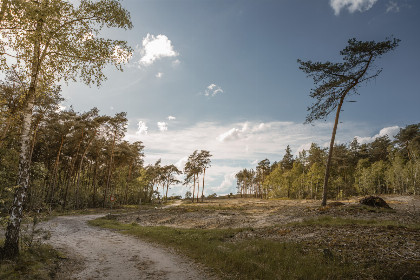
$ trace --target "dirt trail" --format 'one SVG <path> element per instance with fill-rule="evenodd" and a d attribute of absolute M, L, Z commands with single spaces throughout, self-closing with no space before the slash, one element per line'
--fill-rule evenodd
<path fill-rule="evenodd" d="M 116 233 L 112 231 L 89 226 L 86 221 L 97 218 L 104 215 L 87 215 L 85 216 L 67 216 L 57 217 L 45 223 L 43 227 L 51 232 L 50 244 L 73 255 L 82 260 L 84 267 L 79 271 L 74 271 L 69 279 L 145 279 L 209 279 L 202 271 L 189 261 L 167 250 L 134 238 Z"/>

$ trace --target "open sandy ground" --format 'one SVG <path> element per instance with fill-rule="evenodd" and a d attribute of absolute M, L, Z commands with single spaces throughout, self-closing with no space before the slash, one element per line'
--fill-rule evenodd
<path fill-rule="evenodd" d="M 142 241 L 135 238 L 104 229 L 88 226 L 87 221 L 104 215 L 66 216 L 57 217 L 43 224 L 43 228 L 51 232 L 51 237 L 48 242 L 52 245 L 68 254 L 73 262 L 68 268 L 64 267 L 62 273 L 56 278 L 61 279 L 81 279 L 85 280 L 94 279 L 126 280 L 141 279 L 207 279 L 211 278 L 198 267 L 186 259 L 175 254 L 169 250 Z M 74 260 L 78 260 L 76 266 Z"/>
<path fill-rule="evenodd" d="M 385 266 L 405 267 L 420 264 L 420 230 L 407 227 L 357 227 L 351 225 L 338 227 L 318 226 L 295 226 L 289 223 L 325 215 L 352 219 L 396 221 L 401 224 L 420 224 L 420 196 L 386 196 L 385 199 L 394 210 L 390 211 L 371 211 L 360 206 L 357 198 L 343 201 L 344 206 L 320 208 L 320 201 L 308 200 L 263 200 L 251 198 L 217 199 L 194 204 L 178 201 L 170 205 L 152 207 L 142 206 L 135 210 L 125 211 L 116 216 L 119 221 L 127 223 L 137 223 L 143 226 L 165 226 L 183 228 L 241 228 L 245 229 L 232 238 L 231 243 L 246 239 L 261 238 L 282 241 L 299 242 L 305 246 L 331 250 L 335 254 L 342 255 L 354 262 L 369 264 L 372 260 Z M 216 277 L 205 273 L 203 268 L 167 249 L 112 231 L 89 226 L 86 221 L 105 215 L 61 216 L 44 223 L 42 227 L 51 232 L 50 244 L 66 253 L 70 257 L 63 264 L 62 271 L 56 279 L 211 279 Z"/>

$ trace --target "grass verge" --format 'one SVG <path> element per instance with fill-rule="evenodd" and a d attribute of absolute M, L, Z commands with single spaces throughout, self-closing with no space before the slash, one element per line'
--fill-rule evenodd
<path fill-rule="evenodd" d="M 129 224 L 120 223 L 111 217 L 90 221 L 91 225 L 117 230 L 127 234 L 175 248 L 181 253 L 198 262 L 210 268 L 224 279 L 354 279 L 357 270 L 352 264 L 346 263 L 338 257 L 333 257 L 324 251 L 316 249 L 305 249 L 296 243 L 262 239 L 250 239 L 235 241 L 235 235 L 245 229 L 180 229 L 160 226 L 156 227 L 142 227 L 135 223 Z"/>
<path fill-rule="evenodd" d="M 63 257 L 59 252 L 55 250 L 50 246 L 42 243 L 41 245 L 22 250 L 17 258 L 13 260 L 0 260 L 0 279 L 8 279 L 12 280 L 23 279 L 37 279 L 41 280 L 54 279 L 58 270 L 60 261 Z M 1 241 L 0 246 L 2 246 L 3 241 Z"/>

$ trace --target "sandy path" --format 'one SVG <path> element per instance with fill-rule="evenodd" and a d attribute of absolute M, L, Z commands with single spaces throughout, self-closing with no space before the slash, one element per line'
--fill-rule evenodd
<path fill-rule="evenodd" d="M 44 224 L 43 227 L 51 232 L 50 244 L 60 249 L 68 252 L 74 254 L 84 262 L 84 269 L 80 271 L 76 271 L 72 274 L 71 279 L 127 279 L 131 280 L 136 279 L 210 279 L 187 260 L 164 249 L 129 236 L 122 235 L 112 231 L 89 226 L 86 222 L 104 215 L 87 215 L 85 216 L 67 216 L 57 217 Z"/>

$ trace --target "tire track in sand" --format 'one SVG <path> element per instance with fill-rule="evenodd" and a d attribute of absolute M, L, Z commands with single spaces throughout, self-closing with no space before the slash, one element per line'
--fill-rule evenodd
<path fill-rule="evenodd" d="M 157 246 L 129 236 L 123 235 L 109 230 L 89 226 L 86 221 L 103 216 L 103 214 L 99 215 L 71 216 L 65 216 L 57 217 L 43 224 L 42 227 L 51 232 L 51 237 L 48 242 L 55 247 L 76 256 L 84 262 L 84 268 L 80 271 L 74 271 L 69 279 L 107 279 L 111 280 L 118 279 L 124 280 L 145 279 L 192 279 L 196 280 L 213 278 L 206 275 L 193 263 L 184 258 Z"/>

